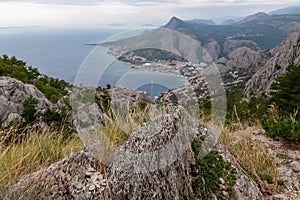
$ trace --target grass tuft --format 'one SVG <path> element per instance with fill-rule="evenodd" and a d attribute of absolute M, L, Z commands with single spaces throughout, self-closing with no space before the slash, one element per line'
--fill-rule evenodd
<path fill-rule="evenodd" d="M 276 163 L 267 150 L 263 149 L 261 144 L 258 142 L 254 143 L 251 140 L 250 136 L 246 135 L 240 135 L 238 141 L 234 140 L 231 131 L 227 128 L 225 128 L 222 133 L 220 138 L 228 149 L 234 155 L 238 162 L 243 168 L 248 175 L 250 177 L 260 185 L 260 187 L 265 194 L 271 194 L 277 190 L 278 183 L 279 177 L 276 167 Z"/>
<path fill-rule="evenodd" d="M 0 188 L 5 186 L 10 183 L 18 181 L 21 177 L 37 170 L 42 167 L 46 167 L 68 155 L 73 152 L 77 152 L 83 149 L 82 141 L 75 135 L 71 135 L 63 130 L 39 130 L 33 129 L 30 134 L 23 135 L 21 141 L 17 139 L 13 140 L 9 143 L 0 141 L 0 163 Z M 0 138 L 4 138 L 2 136 L 8 137 L 11 135 L 17 137 L 14 129 L 9 129 L 11 130 L 1 131 L 0 134 Z"/>

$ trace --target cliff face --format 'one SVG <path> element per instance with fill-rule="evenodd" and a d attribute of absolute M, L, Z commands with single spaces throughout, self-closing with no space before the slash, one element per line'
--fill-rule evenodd
<path fill-rule="evenodd" d="M 38 100 L 37 110 L 42 111 L 53 104 L 46 98 L 42 92 L 38 90 L 35 86 L 29 84 L 25 84 L 15 79 L 7 77 L 0 77 L 0 123 L 8 122 L 20 119 L 23 111 L 23 103 L 26 98 L 31 95 Z"/>
<path fill-rule="evenodd" d="M 231 70 L 246 69 L 244 70 L 254 71 L 260 66 L 265 65 L 270 58 L 271 58 L 271 54 L 267 51 L 255 51 L 247 47 L 240 47 L 228 55 L 228 57 L 224 57 L 216 61 L 217 66 L 221 73 L 225 73 Z"/>
<path fill-rule="evenodd" d="M 265 65 L 261 65 L 251 79 L 247 82 L 245 90 L 245 94 L 247 98 L 250 98 L 252 93 L 255 96 L 260 96 L 263 94 L 270 92 L 270 87 L 277 77 L 282 75 L 286 73 L 286 69 L 288 65 L 293 64 L 300 64 L 300 32 L 296 32 L 291 35 L 283 42 L 278 46 L 273 49 L 269 52 L 271 57 Z"/>

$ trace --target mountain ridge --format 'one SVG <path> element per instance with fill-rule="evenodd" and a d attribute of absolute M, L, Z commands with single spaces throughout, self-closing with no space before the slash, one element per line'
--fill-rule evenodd
<path fill-rule="evenodd" d="M 290 6 L 292 7 L 288 7 L 273 11 L 268 14 L 272 15 L 276 15 L 291 14 L 300 14 L 300 6 Z"/>
<path fill-rule="evenodd" d="M 274 82 L 276 78 L 285 74 L 287 66 L 293 64 L 300 65 L 300 31 L 299 31 L 292 34 L 284 41 L 279 45 L 268 52 L 272 55 L 270 59 L 264 66 L 259 67 L 259 69 L 247 83 L 245 89 L 245 94 L 248 99 L 253 95 L 256 96 L 260 96 L 264 94 L 269 94 L 272 83 Z"/>

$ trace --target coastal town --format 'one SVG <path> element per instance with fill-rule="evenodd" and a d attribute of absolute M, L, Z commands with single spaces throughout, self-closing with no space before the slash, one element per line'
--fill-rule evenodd
<path fill-rule="evenodd" d="M 208 98 L 212 94 L 217 93 L 217 91 L 208 91 L 207 71 L 210 66 L 209 64 L 203 62 L 199 64 L 195 64 L 187 61 L 183 59 L 175 59 L 172 56 L 161 59 L 149 59 L 147 55 L 140 55 L 132 51 L 130 52 L 119 47 L 111 47 L 108 53 L 112 55 L 121 61 L 131 64 L 131 68 L 136 69 L 143 69 L 155 72 L 171 74 L 184 77 L 187 81 L 183 86 L 169 90 L 165 92 L 159 97 L 160 101 L 174 101 L 174 94 L 177 98 L 182 97 L 179 99 L 184 99 L 183 97 L 191 97 L 191 95 L 194 100 L 199 99 L 204 99 Z M 227 89 L 231 87 L 236 87 L 240 84 L 244 83 L 244 77 L 240 76 L 238 71 L 233 70 L 221 75 L 223 80 L 221 86 Z M 192 90 L 194 94 L 191 94 L 191 90 Z"/>

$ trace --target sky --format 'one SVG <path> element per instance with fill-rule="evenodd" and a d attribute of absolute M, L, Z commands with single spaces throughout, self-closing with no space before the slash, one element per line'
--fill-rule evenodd
<path fill-rule="evenodd" d="M 105 25 L 120 24 L 124 24 L 128 26 L 134 26 L 144 24 L 152 24 L 161 25 L 167 22 L 172 16 L 176 16 L 182 19 L 187 20 L 197 18 L 208 19 L 212 19 L 219 22 L 228 17 L 241 17 L 259 12 L 269 12 L 278 9 L 290 6 L 300 6 L 300 0 L 291 0 L 287 1 L 277 0 L 189 0 L 115 0 L 111 1 L 105 0 L 0 0 L 0 27 L 23 26 L 67 27 L 89 27 Z"/>

